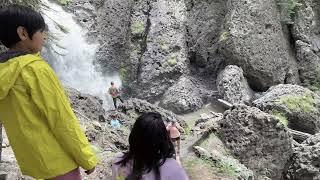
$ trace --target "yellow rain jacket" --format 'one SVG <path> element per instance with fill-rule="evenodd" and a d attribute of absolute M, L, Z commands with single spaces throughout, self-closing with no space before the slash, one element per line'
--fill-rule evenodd
<path fill-rule="evenodd" d="M 85 135 L 81 129 L 79 124 L 62 87 L 54 72 L 46 62 L 39 56 L 27 54 L 14 57 L 4 62 L 0 62 L 0 120 L 3 124 L 18 163 L 23 174 L 39 179 L 46 179 L 62 175 L 78 167 L 81 167 L 87 170 L 91 169 L 97 165 L 97 159 Z"/>

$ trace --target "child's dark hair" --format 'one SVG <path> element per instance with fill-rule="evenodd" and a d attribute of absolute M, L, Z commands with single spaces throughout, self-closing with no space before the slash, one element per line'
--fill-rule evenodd
<path fill-rule="evenodd" d="M 160 180 L 160 168 L 165 162 L 167 158 L 172 158 L 174 154 L 174 147 L 172 143 L 168 134 L 162 118 L 159 113 L 153 113 L 151 112 L 142 114 L 136 121 L 130 134 L 129 139 L 129 143 L 130 145 L 129 150 L 124 156 L 120 162 L 116 163 L 125 166 L 129 161 L 133 161 L 133 166 L 132 173 L 126 178 L 129 180 L 137 180 L 141 179 L 142 175 L 154 169 L 156 180 Z"/>
<path fill-rule="evenodd" d="M 17 44 L 21 40 L 17 32 L 17 28 L 20 26 L 24 27 L 27 31 L 30 39 L 32 39 L 33 35 L 38 31 L 42 31 L 46 30 L 46 25 L 44 19 L 40 13 L 36 11 L 29 7 L 18 5 L 11 5 L 0 9 L 0 22 L 1 26 L 0 31 L 0 42 L 8 48 L 10 48 Z"/>

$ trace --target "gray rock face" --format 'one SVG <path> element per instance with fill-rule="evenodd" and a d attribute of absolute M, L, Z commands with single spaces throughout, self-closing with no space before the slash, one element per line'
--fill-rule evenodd
<path fill-rule="evenodd" d="M 299 62 L 300 68 L 299 67 L 300 72 L 300 76 L 302 81 L 305 85 L 313 85 L 315 84 L 317 80 L 319 81 L 320 79 L 317 79 L 320 75 L 320 65 L 319 67 L 320 61 L 320 56 L 317 55 L 312 49 L 312 45 L 304 42 L 300 40 L 296 40 L 297 57 Z"/>
<path fill-rule="evenodd" d="M 182 77 L 179 81 L 167 90 L 163 97 L 164 97 L 160 103 L 159 106 L 172 111 L 179 114 L 182 113 L 190 112 L 201 108 L 210 96 L 214 96 L 215 92 L 207 90 L 209 88 L 207 88 L 203 85 L 202 85 L 200 81 L 194 78 L 190 77 Z"/>
<path fill-rule="evenodd" d="M 319 83 L 320 71 L 320 30 L 319 32 L 320 24 L 320 20 L 319 16 L 320 12 L 319 7 L 320 9 L 320 2 L 311 0 L 300 1 L 301 4 L 296 13 L 294 22 L 292 30 L 292 34 L 296 44 L 296 55 L 299 63 L 299 67 L 300 77 L 302 81 L 305 85 L 314 85 Z"/>
<path fill-rule="evenodd" d="M 90 1 L 92 0 L 72 0 L 74 1 L 69 1 L 68 5 L 64 5 L 65 9 L 74 14 L 74 17 L 82 27 L 88 30 L 87 36 L 90 41 L 97 41 L 98 32 L 98 21 L 97 23 L 98 17 L 98 10 L 103 4 L 102 0 Z"/>
<path fill-rule="evenodd" d="M 173 1 L 162 0 L 158 1 L 149 1 L 149 14 L 147 18 L 146 23 L 144 26 L 146 35 L 145 40 L 146 44 L 142 45 L 139 51 L 141 56 L 138 58 L 140 63 L 138 69 L 138 74 L 137 85 L 144 88 L 139 89 L 138 97 L 145 99 L 147 99 L 152 102 L 156 97 L 163 95 L 168 88 L 184 74 L 188 73 L 188 65 L 186 51 L 184 17 L 185 19 L 185 5 L 183 1 Z M 133 34 L 136 30 L 132 26 L 140 22 L 134 19 L 131 28 Z"/>
<path fill-rule="evenodd" d="M 128 53 L 130 38 L 129 40 L 130 26 L 130 18 L 133 4 L 133 0 L 119 0 L 115 1 L 105 1 L 98 10 L 97 15 L 97 24 L 95 29 L 98 31 L 98 34 L 100 45 L 99 49 L 96 55 L 97 63 L 101 66 L 103 71 L 111 72 L 119 70 L 123 63 L 129 60 L 129 53 Z"/>
<path fill-rule="evenodd" d="M 233 104 L 248 103 L 251 101 L 253 94 L 252 90 L 250 88 L 246 79 L 243 75 L 243 70 L 237 66 L 232 65 L 228 65 L 218 76 L 217 83 L 218 91 L 220 95 L 225 100 Z"/>
<path fill-rule="evenodd" d="M 81 115 L 81 114 L 85 115 L 88 119 L 95 121 L 105 121 L 106 119 L 106 113 L 102 105 L 102 100 L 97 97 L 86 94 L 81 93 L 78 91 L 72 88 L 67 88 L 66 90 L 69 97 L 71 101 L 71 104 L 75 112 Z"/>
<path fill-rule="evenodd" d="M 292 138 L 288 133 L 285 128 L 277 119 L 270 115 L 263 112 L 256 108 L 243 105 L 239 105 L 225 112 L 224 117 L 220 122 L 220 129 L 218 129 L 219 135 L 227 148 L 229 148 L 236 158 L 254 172 L 255 178 L 260 179 L 264 176 L 268 177 L 268 178 L 277 180 L 281 179 L 283 170 L 284 170 L 286 163 L 292 155 L 293 151 L 291 145 Z"/>
<path fill-rule="evenodd" d="M 227 64 L 237 65 L 243 69 L 250 85 L 255 90 L 264 90 L 273 85 L 286 82 L 287 76 L 295 76 L 295 79 L 298 79 L 297 68 L 295 65 L 295 59 L 290 56 L 290 50 L 289 42 L 283 34 L 276 2 L 272 0 L 261 1 L 233 0 L 228 1 L 228 7 L 229 11 L 227 15 L 223 30 L 220 35 L 220 50 L 226 57 Z"/>
<path fill-rule="evenodd" d="M 223 67 L 224 63 L 224 59 L 218 51 L 219 34 L 222 28 L 224 17 L 227 11 L 226 6 L 228 1 L 222 0 L 186 0 L 187 14 L 186 23 L 187 31 L 187 35 L 186 39 L 189 50 L 188 54 L 190 61 L 190 67 L 193 74 L 198 74 L 202 76 L 202 78 L 207 78 L 212 76 L 216 77 L 218 71 Z"/>
<path fill-rule="evenodd" d="M 320 128 L 320 97 L 311 91 L 306 88 L 296 85 L 285 85 L 281 84 L 276 86 L 272 87 L 261 97 L 253 102 L 255 106 L 264 111 L 272 114 L 279 115 L 279 114 L 287 120 L 289 124 L 287 125 L 292 129 L 312 134 L 319 132 Z"/>
<path fill-rule="evenodd" d="M 288 173 L 286 179 L 295 180 L 315 180 L 320 179 L 320 168 L 319 170 L 320 163 L 319 158 L 320 160 L 320 134 L 316 134 L 316 135 L 308 139 L 294 149 L 294 154 L 293 158 L 292 163 L 289 168 Z"/>

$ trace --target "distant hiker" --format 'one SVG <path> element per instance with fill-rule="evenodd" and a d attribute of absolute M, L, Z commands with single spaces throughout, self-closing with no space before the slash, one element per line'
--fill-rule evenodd
<path fill-rule="evenodd" d="M 167 122 L 166 128 L 169 133 L 171 139 L 174 145 L 176 150 L 176 154 L 177 160 L 179 160 L 180 152 L 180 135 L 181 137 L 180 131 L 183 132 L 184 132 L 184 130 L 179 124 L 174 117 L 170 117 L 169 120 L 168 124 Z"/>
<path fill-rule="evenodd" d="M 161 116 L 159 113 L 150 113 L 143 113 L 136 121 L 129 136 L 129 151 L 119 154 L 115 159 L 112 165 L 112 180 L 119 180 L 117 179 L 126 180 L 188 180 L 188 177 L 183 169 L 173 157 L 174 155 L 174 147 L 167 132 Z"/>
<path fill-rule="evenodd" d="M 114 104 L 115 109 L 117 109 L 117 99 L 119 99 L 123 104 L 123 102 L 120 95 L 119 89 L 115 86 L 114 82 L 111 82 L 111 86 L 108 91 L 109 93 L 112 97 Z"/>
<path fill-rule="evenodd" d="M 28 7 L 16 5 L 12 5 L 0 10 L 0 42 L 7 47 L 10 51 L 0 55 L 0 112 L 1 120 L 8 136 L 9 141 L 14 153 L 22 174 L 30 176 L 36 179 L 45 179 L 60 180 L 64 179 L 73 180 L 81 180 L 81 176 L 79 166 L 83 168 L 87 174 L 92 173 L 97 165 L 97 158 L 92 149 L 85 135 L 81 129 L 78 121 L 72 109 L 68 98 L 65 93 L 64 89 L 51 67 L 40 57 L 39 53 L 44 45 L 46 25 L 42 15 Z"/>
<path fill-rule="evenodd" d="M 112 118 L 110 123 L 113 128 L 120 128 L 121 124 L 120 123 L 117 115 L 111 115 L 111 119 Z"/>

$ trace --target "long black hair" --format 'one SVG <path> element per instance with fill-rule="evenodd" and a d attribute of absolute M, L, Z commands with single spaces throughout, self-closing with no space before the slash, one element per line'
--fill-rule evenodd
<path fill-rule="evenodd" d="M 122 160 L 116 163 L 124 166 L 131 160 L 133 165 L 131 174 L 125 179 L 130 180 L 137 180 L 141 179 L 144 173 L 148 173 L 153 169 L 155 173 L 156 180 L 160 180 L 160 172 L 159 167 L 163 165 L 167 158 L 172 158 L 174 155 L 174 147 L 172 143 L 168 134 L 162 118 L 159 113 L 148 112 L 141 115 L 136 121 L 133 127 L 129 137 L 129 151 L 125 153 Z"/>

